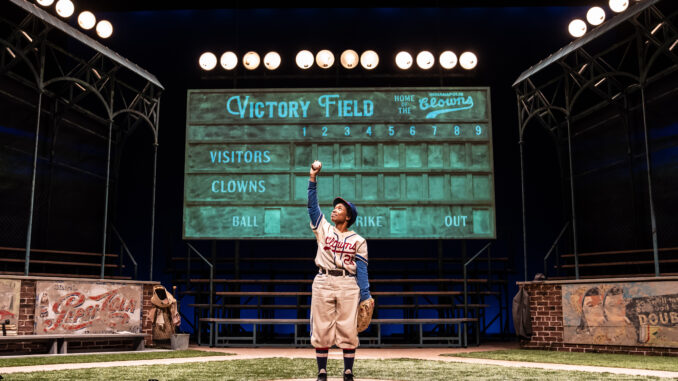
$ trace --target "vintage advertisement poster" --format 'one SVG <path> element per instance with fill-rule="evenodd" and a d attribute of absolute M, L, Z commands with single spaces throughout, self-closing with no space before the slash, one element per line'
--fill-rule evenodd
<path fill-rule="evenodd" d="M 21 280 L 0 279 L 0 325 L 4 326 L 4 332 L 0 332 L 0 335 L 17 335 L 17 332 L 19 313 Z"/>
<path fill-rule="evenodd" d="M 562 301 L 564 332 L 564 341 L 568 343 L 665 347 L 678 347 L 678 281 L 667 281 L 665 282 L 645 282 L 595 283 L 562 285 Z"/>
<path fill-rule="evenodd" d="M 107 282 L 83 281 L 43 281 L 36 284 L 35 334 L 69 333 L 90 334 L 107 333 L 139 333 L 141 328 L 142 286 Z"/>

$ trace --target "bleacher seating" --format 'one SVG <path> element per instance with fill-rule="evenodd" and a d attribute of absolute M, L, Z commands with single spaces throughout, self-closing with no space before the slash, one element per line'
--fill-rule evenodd
<path fill-rule="evenodd" d="M 638 250 L 625 250 L 577 253 L 580 278 L 620 277 L 644 277 L 655 276 L 653 248 Z M 662 248 L 658 248 L 660 275 L 678 275 L 678 248 Z M 575 277 L 575 267 L 574 254 L 566 253 L 559 256 L 559 262 L 553 265 L 554 273 L 549 279 L 571 279 Z"/>
<path fill-rule="evenodd" d="M 257 345 L 307 344 L 298 328 L 306 326 L 284 321 L 308 321 L 311 298 L 311 284 L 317 270 L 311 257 L 259 256 L 252 254 L 241 257 L 237 255 L 221 256 L 212 255 L 211 261 L 214 265 L 213 294 L 210 306 L 208 268 L 200 257 L 190 254 L 184 257 L 173 257 L 168 271 L 173 274 L 173 284 L 178 288 L 177 295 L 182 305 L 193 309 L 194 315 L 186 320 L 199 335 L 197 339 L 204 343 L 212 342 L 213 337 L 206 322 L 217 323 L 215 337 L 239 337 Z M 460 334 L 461 320 L 465 318 L 462 267 L 465 261 L 462 257 L 424 256 L 420 257 L 402 256 L 385 258 L 372 254 L 370 258 L 370 278 L 371 292 L 376 301 L 374 320 L 381 322 L 361 335 L 364 345 L 377 345 L 414 343 L 418 345 L 465 345 L 464 340 L 451 340 Z M 474 337 L 484 334 L 491 325 L 498 323 L 502 334 L 507 330 L 508 316 L 507 274 L 511 271 L 508 258 L 487 255 L 477 259 L 469 269 L 467 315 L 476 325 L 463 320 L 469 331 L 463 333 Z M 294 341 L 291 332 L 281 334 L 275 325 L 294 325 Z M 239 341 L 215 340 L 216 345 L 229 345 Z M 381 325 L 400 325 L 402 329 L 389 327 L 390 332 L 383 331 Z M 424 319 L 430 323 L 420 327 L 417 319 Z M 486 312 L 489 306 L 493 308 L 490 317 Z M 261 322 L 255 325 L 252 320 Z"/>
<path fill-rule="evenodd" d="M 54 276 L 61 277 L 66 276 L 76 278 L 99 278 L 101 269 L 101 253 L 96 253 L 75 251 L 31 249 L 29 272 L 29 276 Z M 25 275 L 25 248 L 0 247 L 0 275 Z M 119 254 L 106 254 L 105 272 L 104 277 L 110 279 L 132 279 L 132 276 L 121 275 L 121 271 L 126 267 L 120 261 Z"/>

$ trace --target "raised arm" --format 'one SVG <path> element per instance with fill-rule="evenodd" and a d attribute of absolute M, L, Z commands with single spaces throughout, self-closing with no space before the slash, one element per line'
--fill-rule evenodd
<path fill-rule="evenodd" d="M 309 182 L 308 189 L 308 211 L 311 222 L 313 229 L 317 229 L 323 215 L 319 207 L 317 195 L 317 186 L 316 177 L 320 171 L 323 164 L 317 160 L 311 165 Z"/>

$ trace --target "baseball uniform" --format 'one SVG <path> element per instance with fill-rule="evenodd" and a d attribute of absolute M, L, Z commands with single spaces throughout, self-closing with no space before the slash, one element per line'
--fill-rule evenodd
<path fill-rule="evenodd" d="M 365 239 L 353 231 L 349 230 L 342 232 L 326 220 L 318 205 L 317 196 L 317 183 L 309 181 L 309 194 L 308 205 L 311 222 L 310 226 L 318 244 L 315 261 L 320 271 L 315 277 L 312 288 L 311 319 L 311 344 L 317 348 L 328 348 L 334 345 L 340 348 L 356 348 L 359 344 L 357 328 L 357 308 L 360 301 L 370 297 L 367 276 L 368 253 Z M 352 204 L 353 212 L 358 214 Z"/>

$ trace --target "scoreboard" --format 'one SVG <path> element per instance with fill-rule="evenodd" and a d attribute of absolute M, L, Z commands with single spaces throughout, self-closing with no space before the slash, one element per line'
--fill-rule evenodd
<path fill-rule="evenodd" d="M 318 196 L 323 213 L 329 218 L 334 197 L 341 196 L 357 205 L 359 216 L 351 229 L 369 239 L 454 239 L 495 238 L 495 205 L 489 88 L 373 88 L 188 90 L 184 186 L 183 239 L 304 239 L 312 237 L 307 209 L 307 192 L 310 164 L 316 159 L 324 163 L 318 179 Z"/>

